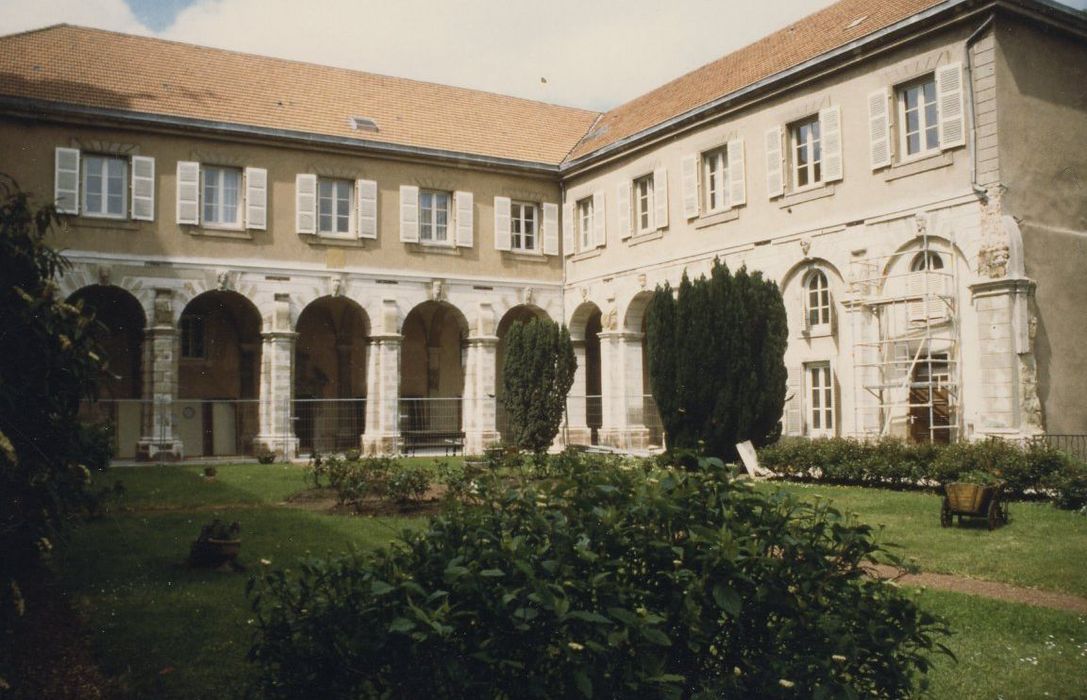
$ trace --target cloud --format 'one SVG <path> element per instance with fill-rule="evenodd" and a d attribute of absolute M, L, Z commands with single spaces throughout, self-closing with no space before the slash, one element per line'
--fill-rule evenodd
<path fill-rule="evenodd" d="M 124 0 L 4 0 L 0 0 L 0 34 L 8 34 L 60 23 L 67 23 L 131 33 L 148 35 L 152 33 L 138 20 Z"/>

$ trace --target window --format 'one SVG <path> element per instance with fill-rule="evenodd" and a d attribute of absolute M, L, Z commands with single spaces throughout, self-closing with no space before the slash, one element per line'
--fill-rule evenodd
<path fill-rule="evenodd" d="M 204 166 L 201 171 L 203 186 L 203 223 L 207 225 L 227 227 L 241 227 L 240 189 L 241 185 L 241 170 L 234 168 Z"/>
<path fill-rule="evenodd" d="M 799 189 L 813 185 L 822 181 L 822 155 L 820 131 L 820 121 L 816 115 L 810 118 L 793 124 L 789 127 L 791 144 L 794 188 Z"/>
<path fill-rule="evenodd" d="M 205 357 L 205 326 L 204 317 L 188 314 L 182 316 L 180 320 L 181 342 L 181 357 L 187 359 L 201 359 Z"/>
<path fill-rule="evenodd" d="M 588 250 L 593 247 L 593 226 L 594 214 L 592 197 L 577 201 L 577 215 L 580 246 L 581 251 Z"/>
<path fill-rule="evenodd" d="M 706 200 L 704 204 L 706 213 L 714 213 L 728 208 L 728 199 L 727 190 L 729 178 L 726 148 L 721 148 L 703 154 L 703 180 L 706 184 L 705 189 Z"/>
<path fill-rule="evenodd" d="M 421 242 L 444 243 L 449 243 L 448 227 L 450 216 L 450 208 L 451 194 L 446 192 L 419 190 L 419 238 Z"/>
<path fill-rule="evenodd" d="M 654 183 L 652 174 L 634 180 L 634 204 L 636 233 L 645 233 L 653 230 Z"/>
<path fill-rule="evenodd" d="M 918 253 L 914 258 L 911 264 L 911 271 L 915 272 L 941 270 L 945 267 L 942 259 L 939 254 L 931 251 Z"/>
<path fill-rule="evenodd" d="M 127 159 L 95 155 L 84 155 L 83 160 L 83 210 L 86 215 L 100 217 L 121 218 L 125 217 L 128 185 L 127 171 L 128 165 Z"/>
<path fill-rule="evenodd" d="M 535 252 L 537 248 L 537 208 L 535 204 L 520 202 L 511 202 L 511 250 Z"/>
<path fill-rule="evenodd" d="M 345 180 L 327 180 L 321 179 L 318 184 L 318 234 L 341 236 L 350 235 L 353 229 L 353 213 L 352 209 L 353 191 L 353 182 Z"/>
<path fill-rule="evenodd" d="M 919 156 L 940 149 L 935 76 L 930 75 L 923 79 L 901 86 L 897 90 L 901 145 L 901 152 L 907 157 Z"/>
<path fill-rule="evenodd" d="M 807 316 L 806 323 L 806 328 L 813 328 L 817 326 L 829 325 L 831 320 L 831 312 L 830 295 L 828 281 L 824 273 L 818 270 L 811 273 L 808 277 L 806 285 L 806 312 Z"/>
<path fill-rule="evenodd" d="M 805 364 L 805 373 L 807 377 L 809 405 L 807 431 L 810 436 L 833 436 L 835 427 L 835 414 L 833 380 L 829 362 Z"/>

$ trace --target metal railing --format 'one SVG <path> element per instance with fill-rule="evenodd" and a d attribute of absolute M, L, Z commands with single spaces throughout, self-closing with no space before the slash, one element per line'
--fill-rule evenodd
<path fill-rule="evenodd" d="M 339 452 L 361 449 L 361 437 L 365 430 L 366 398 L 348 398 L 346 399 L 294 399 L 291 417 L 294 433 L 298 440 L 299 451 L 304 454 Z"/>
<path fill-rule="evenodd" d="M 1082 461 L 1087 461 L 1087 434 L 1046 434 L 1038 438 L 1045 441 L 1050 447 L 1066 453 Z"/>

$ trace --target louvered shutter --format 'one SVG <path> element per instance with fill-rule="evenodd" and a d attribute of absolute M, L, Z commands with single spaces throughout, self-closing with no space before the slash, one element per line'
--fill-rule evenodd
<path fill-rule="evenodd" d="M 667 228 L 669 216 L 668 185 L 667 170 L 663 168 L 654 170 L 654 227 L 657 229 Z"/>
<path fill-rule="evenodd" d="M 565 256 L 569 256 L 575 253 L 574 222 L 574 206 L 572 202 L 568 202 L 563 204 L 562 213 L 563 243 L 563 252 Z"/>
<path fill-rule="evenodd" d="M 819 111 L 820 133 L 822 145 L 822 174 L 823 182 L 833 182 L 843 179 L 843 167 L 841 121 L 840 107 L 834 106 Z"/>
<path fill-rule="evenodd" d="M 155 171 L 155 161 L 153 157 L 139 156 L 133 156 L 131 160 L 132 169 L 131 180 L 132 201 L 131 206 L 131 216 L 133 220 L 154 221 Z"/>
<path fill-rule="evenodd" d="M 605 200 L 604 191 L 593 192 L 593 238 L 595 247 L 602 247 L 606 245 L 606 223 Z"/>
<path fill-rule="evenodd" d="M 378 235 L 377 216 L 377 182 L 372 180 L 358 179 L 356 183 L 358 222 L 359 224 L 358 234 L 361 239 L 377 239 Z"/>
<path fill-rule="evenodd" d="M 768 130 L 765 135 L 767 191 L 768 197 L 772 198 L 784 195 L 784 176 L 782 143 L 783 139 L 783 129 L 779 125 Z"/>
<path fill-rule="evenodd" d="M 620 239 L 627 239 L 631 237 L 632 233 L 631 198 L 631 182 L 628 180 L 618 183 L 617 190 L 618 225 Z"/>
<path fill-rule="evenodd" d="M 262 168 L 246 167 L 245 172 L 245 184 L 246 200 L 245 204 L 246 222 L 246 229 L 266 230 L 267 226 L 267 170 Z"/>
<path fill-rule="evenodd" d="M 699 213 L 699 163 L 700 157 L 697 153 L 683 157 L 681 164 L 681 180 L 684 217 L 690 219 L 698 217 Z"/>
<path fill-rule="evenodd" d="M 57 147 L 55 151 L 55 205 L 58 213 L 79 214 L 79 195 L 80 150 L 76 149 Z"/>
<path fill-rule="evenodd" d="M 937 98 L 939 114 L 939 134 L 940 146 L 944 149 L 963 145 L 965 141 L 965 133 L 963 99 L 963 87 L 961 63 L 956 62 L 937 68 L 935 73 Z"/>
<path fill-rule="evenodd" d="M 404 242 L 415 243 L 419 242 L 418 195 L 419 190 L 417 186 L 400 185 L 400 240 Z"/>
<path fill-rule="evenodd" d="M 729 174 L 728 192 L 730 208 L 746 204 L 746 188 L 744 143 L 742 139 L 736 139 L 728 142 L 727 147 L 727 154 Z"/>
<path fill-rule="evenodd" d="M 511 199 L 507 197 L 503 197 L 495 196 L 494 201 L 495 229 L 495 249 L 501 251 L 511 251 Z"/>
<path fill-rule="evenodd" d="M 474 241 L 473 237 L 474 225 L 474 198 L 472 192 L 458 191 L 453 193 L 456 213 L 456 246 L 472 248 Z"/>
<path fill-rule="evenodd" d="M 176 216 L 178 224 L 184 224 L 195 225 L 199 224 L 199 195 L 200 165 L 196 162 L 178 161 L 177 166 L 177 193 Z"/>
<path fill-rule="evenodd" d="M 890 93 L 888 88 L 882 88 L 871 93 L 868 98 L 870 138 L 870 156 L 871 166 L 873 170 L 885 167 L 891 164 L 890 112 Z"/>
<path fill-rule="evenodd" d="M 542 203 L 542 211 L 543 253 L 546 255 L 557 255 L 559 246 L 558 239 L 558 205 L 554 203 Z"/>
<path fill-rule="evenodd" d="M 787 372 L 787 389 L 784 422 L 784 434 L 796 436 L 803 434 L 803 367 L 788 367 Z"/>
<path fill-rule="evenodd" d="M 317 229 L 317 177 L 313 174 L 297 174 L 296 179 L 296 228 L 298 234 L 315 234 Z"/>

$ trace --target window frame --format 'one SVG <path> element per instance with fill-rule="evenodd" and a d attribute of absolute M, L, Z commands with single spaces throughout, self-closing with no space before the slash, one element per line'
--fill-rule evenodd
<path fill-rule="evenodd" d="M 453 210 L 453 193 L 449 191 L 420 188 L 418 194 L 418 242 L 423 245 L 451 247 L 455 245 L 454 233 Z M 439 229 L 436 215 L 443 211 L 445 215 L 444 230 L 444 237 L 440 238 L 436 235 Z M 444 209 L 436 206 L 436 198 L 445 198 Z M 424 206 L 424 197 L 432 197 L 430 206 Z M 424 223 L 424 211 L 428 211 L 430 220 Z"/>
<path fill-rule="evenodd" d="M 704 195 L 703 200 L 700 204 L 704 215 L 716 214 L 732 208 L 729 199 L 729 181 L 730 175 L 728 161 L 728 146 L 724 145 L 701 153 L 702 180 L 704 184 L 703 191 Z M 716 167 L 710 163 L 714 160 L 719 160 L 720 167 Z"/>
<path fill-rule="evenodd" d="M 240 230 L 244 227 L 243 215 L 245 206 L 244 199 L 244 170 L 238 167 L 200 164 L 200 193 L 199 200 L 200 223 L 202 227 L 217 229 Z M 231 221 L 225 221 L 222 216 L 223 204 L 222 195 L 225 190 L 224 181 L 226 173 L 235 173 L 237 177 L 237 198 L 235 204 L 235 219 Z M 219 214 L 218 218 L 210 221 L 207 217 L 208 197 L 208 175 L 214 172 L 218 173 L 215 205 Z"/>
<path fill-rule="evenodd" d="M 910 272 L 931 272 L 945 269 L 945 263 L 942 256 L 936 251 L 929 250 L 918 252 L 912 259 L 910 265 Z"/>
<path fill-rule="evenodd" d="M 535 254 L 541 252 L 540 229 L 540 215 L 541 207 L 533 202 L 519 201 L 515 200 L 510 202 L 510 247 L 511 251 Z M 531 237 L 533 245 L 525 245 L 524 240 L 526 236 L 525 227 L 526 223 L 531 223 L 532 227 Z M 532 213 L 531 219 L 525 217 L 525 211 Z"/>
<path fill-rule="evenodd" d="M 80 211 L 82 215 L 92 218 L 123 220 L 129 218 L 129 186 L 131 162 L 129 158 L 115 155 L 95 153 L 80 153 Z M 105 172 L 109 162 L 118 162 L 123 166 L 120 181 L 121 211 L 118 215 L 108 212 L 109 189 L 108 185 L 110 178 Z M 89 174 L 88 167 L 91 161 L 101 161 L 104 169 L 98 176 L 102 182 L 101 190 L 97 194 L 101 197 L 102 209 L 93 212 L 88 204 L 87 197 L 90 190 L 88 183 Z"/>
<path fill-rule="evenodd" d="M 207 359 L 206 320 L 204 316 L 197 314 L 182 314 L 179 323 L 179 357 L 183 360 L 202 360 Z M 199 354 L 193 354 L 192 345 L 199 345 Z M 199 340 L 194 340 L 194 330 L 198 331 L 195 337 Z"/>
<path fill-rule="evenodd" d="M 575 205 L 576 210 L 577 238 L 579 246 L 579 250 L 584 251 L 590 250 L 595 247 L 593 238 L 594 234 L 595 213 L 593 201 L 593 197 L 589 196 L 577 201 Z"/>
<path fill-rule="evenodd" d="M 803 363 L 805 392 L 804 419 L 804 434 L 809 437 L 834 437 L 837 433 L 837 424 L 838 410 L 834 388 L 834 376 L 832 363 L 828 360 Z M 819 378 L 818 382 L 813 380 Z"/>
<path fill-rule="evenodd" d="M 357 217 L 355 202 L 355 182 L 351 180 L 338 178 L 323 178 L 317 177 L 317 207 L 315 227 L 318 236 L 338 239 L 353 238 L 355 234 Z M 347 205 L 347 227 L 345 231 L 336 230 L 338 222 L 341 216 L 335 206 L 327 215 L 334 224 L 332 230 L 323 230 L 321 222 L 323 216 L 322 205 L 326 200 L 333 204 L 339 201 L 339 191 L 341 187 L 346 187 L 347 191 L 346 201 Z M 331 185 L 333 189 L 332 195 L 329 199 L 322 195 L 322 185 Z"/>
<path fill-rule="evenodd" d="M 789 167 L 791 182 L 791 191 L 798 192 L 814 188 L 824 185 L 822 163 L 823 159 L 822 146 L 822 132 L 819 113 L 788 123 Z M 811 158 L 802 166 L 800 162 L 799 153 L 802 147 L 808 152 L 816 152 L 816 156 Z M 808 135 L 815 134 L 801 142 L 801 134 L 805 128 L 809 128 Z M 800 174 L 803 170 L 809 179 L 804 184 L 800 184 Z"/>
<path fill-rule="evenodd" d="M 654 221 L 655 207 L 655 189 L 654 174 L 650 173 L 636 178 L 632 182 L 632 201 L 634 221 L 634 235 L 638 235 L 655 232 L 657 228 Z M 643 217 L 646 222 L 643 226 Z"/>
<path fill-rule="evenodd" d="M 936 155 L 942 151 L 939 128 L 940 115 L 939 110 L 939 98 L 937 93 L 935 73 L 930 73 L 894 86 L 895 116 L 896 125 L 897 161 L 903 163 Z M 915 153 L 909 153 L 909 133 L 907 129 L 907 92 L 920 87 L 922 102 L 917 109 L 919 127 L 917 131 L 921 148 Z M 934 130 L 936 135 L 936 145 L 927 147 L 927 136 L 929 130 Z M 931 103 L 924 99 L 924 87 L 930 84 L 932 88 L 932 98 Z M 926 108 L 930 103 L 934 111 L 934 121 L 929 125 Z"/>
<path fill-rule="evenodd" d="M 824 271 L 815 268 L 804 277 L 804 301 L 805 327 L 811 332 L 831 328 L 833 309 L 833 302 L 830 290 L 829 279 Z M 813 312 L 816 316 L 816 321 L 811 320 Z"/>

